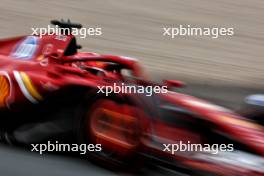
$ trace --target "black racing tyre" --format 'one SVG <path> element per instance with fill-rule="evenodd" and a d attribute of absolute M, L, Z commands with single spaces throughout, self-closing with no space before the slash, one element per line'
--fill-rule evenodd
<path fill-rule="evenodd" d="M 97 95 L 95 96 L 88 96 L 80 106 L 77 111 L 77 126 L 76 130 L 77 138 L 79 144 L 93 144 L 101 147 L 101 151 L 87 152 L 87 156 L 97 163 L 111 169 L 123 169 L 132 171 L 137 170 L 143 165 L 142 158 L 140 158 L 138 153 L 141 147 L 140 140 L 141 131 L 140 120 L 141 116 L 139 108 L 127 98 L 112 95 L 107 97 L 105 96 Z"/>

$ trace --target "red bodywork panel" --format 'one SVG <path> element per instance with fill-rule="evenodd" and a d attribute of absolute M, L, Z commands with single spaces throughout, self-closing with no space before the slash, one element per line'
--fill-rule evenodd
<path fill-rule="evenodd" d="M 8 39 L 0 41 L 0 66 L 1 70 L 0 74 L 4 75 L 9 78 L 10 94 L 8 99 L 7 97 L 6 107 L 13 106 L 10 104 L 16 104 L 20 105 L 25 104 L 28 100 L 34 103 L 38 102 L 37 98 L 45 98 L 50 92 L 61 89 L 68 86 L 77 86 L 96 87 L 96 86 L 104 83 L 100 78 L 82 69 L 78 68 L 78 66 L 86 66 L 104 69 L 105 64 L 102 62 L 111 62 L 121 64 L 123 67 L 134 71 L 135 76 L 141 76 L 141 70 L 137 62 L 134 60 L 123 57 L 107 55 L 100 55 L 96 53 L 88 52 L 77 52 L 71 55 L 67 56 L 64 55 L 71 42 L 76 42 L 74 36 L 71 35 L 67 36 L 58 36 L 55 35 L 51 36 L 45 36 L 41 38 L 34 36 L 19 37 L 12 39 Z"/>

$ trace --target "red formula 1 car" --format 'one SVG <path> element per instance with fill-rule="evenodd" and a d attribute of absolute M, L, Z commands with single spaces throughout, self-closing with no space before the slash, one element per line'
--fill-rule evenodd
<path fill-rule="evenodd" d="M 162 85 L 151 82 L 147 78 L 136 59 L 120 56 L 102 55 L 90 52 L 78 52 L 79 46 L 76 42 L 76 38 L 70 33 L 63 35 L 27 36 L 6 39 L 0 41 L 0 107 L 1 117 L 0 121 L 1 139 L 10 143 L 28 144 L 51 140 L 70 139 L 79 143 L 88 143 L 101 144 L 102 151 L 88 153 L 91 157 L 108 164 L 121 166 L 139 162 L 138 155 L 142 158 L 150 158 L 160 163 L 191 174 L 236 175 L 262 175 L 264 166 L 263 160 L 264 152 L 264 131 L 262 127 L 230 111 L 196 98 L 171 91 L 157 92 L 160 88 L 170 88 L 183 86 L 180 81 L 166 80 Z M 223 144 L 230 145 L 227 151 L 216 154 L 200 151 L 184 151 L 175 150 L 175 145 L 180 143 L 186 144 Z M 52 22 L 64 29 L 80 28 L 81 25 L 56 21 Z M 132 86 L 134 90 L 125 91 L 121 88 Z"/>

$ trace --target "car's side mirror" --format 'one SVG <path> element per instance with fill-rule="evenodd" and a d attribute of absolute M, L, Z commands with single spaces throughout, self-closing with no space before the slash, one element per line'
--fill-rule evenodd
<path fill-rule="evenodd" d="M 163 83 L 166 87 L 167 86 L 168 89 L 170 89 L 174 87 L 179 88 L 186 87 L 186 84 L 184 82 L 177 80 L 164 80 Z"/>

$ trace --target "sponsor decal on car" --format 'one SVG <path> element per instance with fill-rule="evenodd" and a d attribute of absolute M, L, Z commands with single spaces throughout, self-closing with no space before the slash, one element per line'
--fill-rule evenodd
<path fill-rule="evenodd" d="M 42 51 L 43 55 L 48 55 L 52 53 L 54 47 L 53 44 L 52 44 L 48 43 L 50 44 L 46 44 L 43 49 Z"/>
<path fill-rule="evenodd" d="M 15 47 L 12 53 L 11 52 L 11 57 L 18 59 L 28 60 L 32 58 L 36 52 L 38 47 L 38 38 L 34 36 L 27 36 L 22 42 L 15 46 Z"/>

